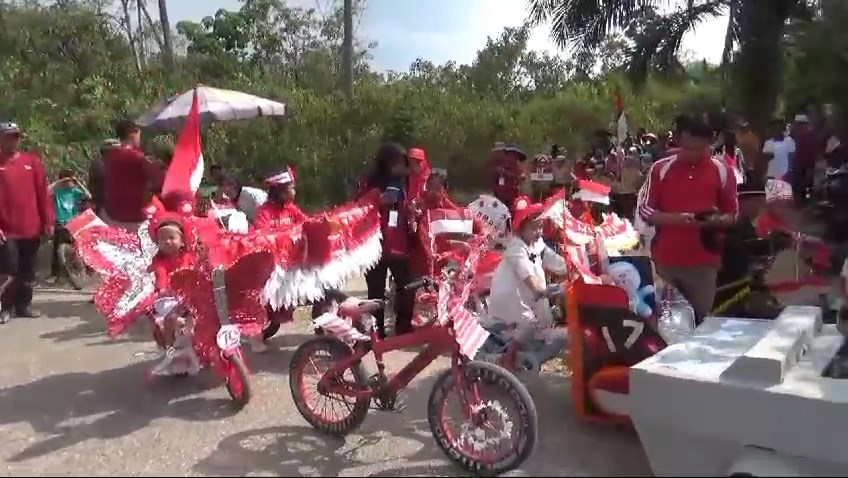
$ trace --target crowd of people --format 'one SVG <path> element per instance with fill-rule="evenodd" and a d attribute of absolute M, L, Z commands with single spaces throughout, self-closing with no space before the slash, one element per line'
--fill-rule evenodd
<path fill-rule="evenodd" d="M 796 200 L 803 198 L 812 184 L 818 162 L 837 156 L 842 146 L 832 135 L 823 143 L 807 115 L 798 114 L 789 129 L 783 121 L 773 120 L 771 135 L 761 142 L 747 125 L 718 131 L 700 118 L 679 117 L 673 129 L 659 136 L 640 129 L 635 137 L 628 136 L 617 144 L 607 132 L 598 132 L 587 154 L 579 156 L 554 146 L 551 152 L 531 158 L 515 144 L 495 143 L 488 166 L 492 194 L 511 209 L 520 196 L 539 202 L 559 188 L 576 192 L 581 179 L 610 186 L 613 210 L 651 230 L 647 237 L 657 273 L 685 293 L 699 317 L 708 313 L 714 299 L 717 276 L 722 276 L 722 251 L 704 246 L 704 231 L 718 228 L 750 230 L 752 217 L 760 217 L 767 179 L 780 179 L 792 184 Z M 131 121 L 121 121 L 116 128 L 116 139 L 104 142 L 100 159 L 92 163 L 87 187 L 69 170 L 60 171 L 55 182 L 50 183 L 40 156 L 20 149 L 20 128 L 12 122 L 0 125 L 0 271 L 4 278 L 0 323 L 14 315 L 27 318 L 39 315 L 31 308 L 37 253 L 43 237 L 53 237 L 53 282 L 62 272 L 56 252 L 60 244 L 71 240 L 64 226 L 85 207 L 92 207 L 107 224 L 135 231 L 149 216 L 148 207 L 161 189 L 166 169 L 166 162 L 148 157 L 142 149 L 141 128 Z M 360 183 L 361 193 L 378 188 L 380 193 L 383 258 L 366 275 L 369 298 L 383 298 L 389 272 L 397 285 L 396 333 L 411 331 L 414 298 L 403 289 L 414 277 L 426 273 L 427 258 L 413 229 L 426 208 L 464 208 L 449 198 L 447 171 L 431 168 L 425 150 L 388 143 L 380 147 Z M 193 198 L 197 215 L 210 215 L 232 230 L 272 228 L 305 221 L 307 216 L 297 204 L 295 171 L 287 165 L 265 176 L 262 186 L 245 185 L 219 165 L 210 166 L 207 184 Z M 783 192 L 770 210 L 767 219 L 779 218 L 791 200 Z M 533 170 L 546 167 L 551 177 L 533 178 Z M 413 209 L 406 207 L 408 195 L 419 199 Z M 385 333 L 382 313 L 377 316 L 378 328 Z M 738 267 L 738 250 L 723 257 L 734 257 Z M 239 217 L 245 217 L 244 225 L 235 227 Z"/>

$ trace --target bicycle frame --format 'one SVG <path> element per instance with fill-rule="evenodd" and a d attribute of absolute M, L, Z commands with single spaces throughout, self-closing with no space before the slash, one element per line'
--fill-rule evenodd
<path fill-rule="evenodd" d="M 335 363 L 319 380 L 319 386 L 334 393 L 353 398 L 371 398 L 381 393 L 387 392 L 395 394 L 404 389 L 420 373 L 445 352 L 452 353 L 452 367 L 458 366 L 461 360 L 451 325 L 446 326 L 432 325 L 404 335 L 381 339 L 375 330 L 371 330 L 371 341 L 358 344 L 354 347 L 354 354 Z M 388 379 L 384 385 L 378 388 L 354 389 L 334 380 L 335 376 L 361 361 L 368 353 L 373 352 L 380 376 L 385 377 L 385 367 L 382 355 L 392 351 L 422 345 L 426 347 L 399 371 Z"/>

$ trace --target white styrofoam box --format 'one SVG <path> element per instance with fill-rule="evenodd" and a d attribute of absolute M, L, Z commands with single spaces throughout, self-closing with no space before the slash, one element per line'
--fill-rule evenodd
<path fill-rule="evenodd" d="M 848 381 L 820 377 L 843 340 L 832 325 L 821 328 L 818 308 L 788 307 L 782 316 L 774 321 L 746 319 L 708 318 L 688 340 L 668 347 L 631 369 L 629 410 L 656 475 L 711 476 L 726 475 L 736 461 L 744 459 L 753 447 L 764 449 L 817 474 L 848 473 L 848 455 L 843 450 L 848 438 Z"/>

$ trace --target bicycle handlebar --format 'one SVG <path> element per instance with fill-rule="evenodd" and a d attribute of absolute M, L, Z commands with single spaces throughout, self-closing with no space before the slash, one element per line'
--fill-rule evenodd
<path fill-rule="evenodd" d="M 404 291 L 414 291 L 422 288 L 431 286 L 433 282 L 431 278 L 425 277 L 416 280 L 411 282 L 404 287 Z"/>

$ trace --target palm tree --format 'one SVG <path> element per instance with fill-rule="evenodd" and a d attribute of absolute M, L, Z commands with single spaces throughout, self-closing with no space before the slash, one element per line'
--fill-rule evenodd
<path fill-rule="evenodd" d="M 172 35 L 171 27 L 168 14 L 167 0 L 158 0 L 158 5 L 160 21 L 162 27 L 164 48 L 163 54 L 166 67 L 169 72 L 173 72 L 174 68 L 174 57 Z"/>
<path fill-rule="evenodd" d="M 528 0 L 530 9 L 529 20 L 534 25 L 550 23 L 552 40 L 561 48 L 577 52 L 594 51 L 601 45 L 605 37 L 616 31 L 627 30 L 631 39 L 629 71 L 635 82 L 643 81 L 651 70 L 669 72 L 680 67 L 678 55 L 684 35 L 704 21 L 727 13 L 729 18 L 722 59 L 726 72 L 732 73 L 734 95 L 740 110 L 756 125 L 765 124 L 775 108 L 777 96 L 780 90 L 782 66 L 781 51 L 782 39 L 788 20 L 808 10 L 811 0 L 655 0 Z M 662 8 L 677 5 L 670 13 L 659 13 Z"/>

